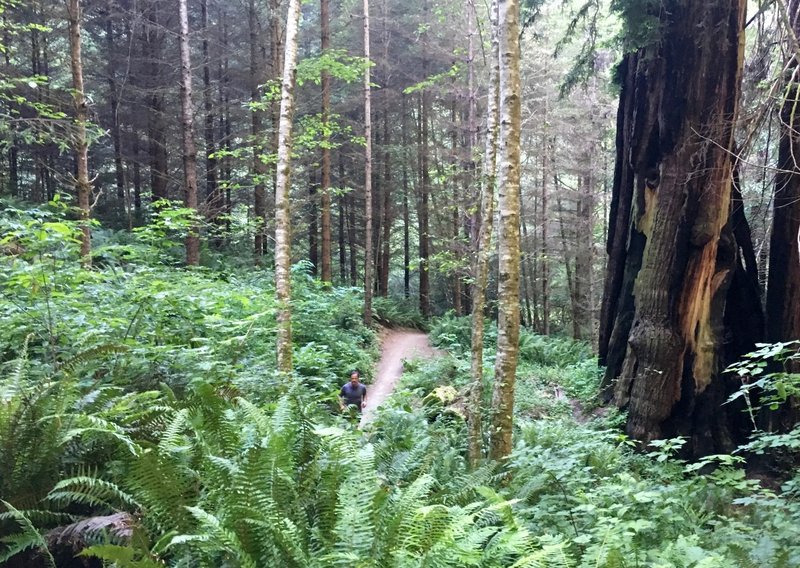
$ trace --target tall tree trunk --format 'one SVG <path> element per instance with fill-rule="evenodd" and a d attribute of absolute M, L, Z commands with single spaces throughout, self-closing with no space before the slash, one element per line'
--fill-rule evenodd
<path fill-rule="evenodd" d="M 312 267 L 311 274 L 317 276 L 319 269 L 319 235 L 317 219 L 318 219 L 318 211 L 317 200 L 318 190 L 317 181 L 314 168 L 309 168 L 308 193 L 308 221 L 309 261 Z"/>
<path fill-rule="evenodd" d="M 490 78 L 488 90 L 486 139 L 483 164 L 482 189 L 479 229 L 475 246 L 477 255 L 473 275 L 475 280 L 472 289 L 472 302 L 473 306 L 471 344 L 471 385 L 469 397 L 468 424 L 469 429 L 468 444 L 468 457 L 471 467 L 476 467 L 483 456 L 482 408 L 483 394 L 483 361 L 485 304 L 489 273 L 489 262 L 491 251 L 491 240 L 493 228 L 497 153 L 497 141 L 499 122 L 499 44 L 497 12 L 498 0 L 493 0 L 490 10 L 492 41 L 490 57 Z"/>
<path fill-rule="evenodd" d="M 732 450 L 740 434 L 737 422 L 743 417 L 723 404 L 733 385 L 721 378 L 722 369 L 760 336 L 759 325 L 732 328 L 740 314 L 751 314 L 761 304 L 756 291 L 750 289 L 741 255 L 753 247 L 732 218 L 733 191 L 732 186 L 733 126 L 737 115 L 743 57 L 744 0 L 711 0 L 700 3 L 683 0 L 671 0 L 656 7 L 647 16 L 659 19 L 659 40 L 625 56 L 620 69 L 623 80 L 618 119 L 617 158 L 609 235 L 609 258 L 601 335 L 600 352 L 608 366 L 605 379 L 608 385 L 616 376 L 615 403 L 628 409 L 627 433 L 645 443 L 660 437 L 688 436 L 690 441 L 686 448 L 693 455 Z M 725 339 L 737 335 L 730 346 Z"/>
<path fill-rule="evenodd" d="M 540 254 L 541 282 L 541 328 L 540 332 L 544 335 L 549 335 L 550 331 L 549 281 L 548 234 L 548 186 L 550 158 L 548 134 L 547 129 L 547 100 L 545 100 L 545 107 L 542 162 L 542 176 L 540 202 L 541 217 L 540 219 L 541 231 Z"/>
<path fill-rule="evenodd" d="M 275 253 L 275 273 L 278 314 L 277 350 L 278 368 L 281 373 L 287 374 L 292 371 L 292 336 L 290 302 L 291 298 L 290 270 L 291 266 L 291 230 L 290 185 L 292 137 L 292 117 L 294 109 L 294 97 L 296 73 L 299 22 L 300 18 L 300 0 L 289 0 L 289 4 L 286 23 L 286 36 L 281 94 L 279 130 L 278 131 L 278 154 L 275 201 L 276 212 Z"/>
<path fill-rule="evenodd" d="M 330 194 L 331 176 L 331 164 L 330 145 L 326 126 L 329 119 L 330 107 L 330 76 L 327 70 L 323 70 L 321 77 L 322 103 L 322 115 L 323 129 L 326 133 L 322 145 L 320 190 L 321 256 L 321 280 L 325 282 L 332 282 L 331 257 L 331 198 Z M 326 53 L 330 47 L 330 25 L 329 0 L 320 0 L 321 53 Z"/>
<path fill-rule="evenodd" d="M 143 31 L 144 47 L 147 55 L 145 65 L 146 65 L 148 96 L 148 130 L 150 161 L 151 193 L 153 202 L 168 198 L 168 162 L 166 128 L 167 124 L 164 109 L 164 96 L 161 90 L 163 78 L 163 55 L 164 33 L 157 2 L 149 0 L 146 15 L 147 21 Z"/>
<path fill-rule="evenodd" d="M 498 14 L 500 67 L 499 76 L 499 138 L 498 199 L 499 220 L 498 243 L 498 332 L 494 387 L 492 403 L 492 431 L 490 457 L 495 460 L 505 459 L 511 452 L 516 369 L 518 360 L 520 314 L 519 307 L 520 283 L 520 139 L 521 117 L 519 56 L 519 0 L 498 0 Z"/>
<path fill-rule="evenodd" d="M 192 98 L 192 85 L 187 0 L 179 0 L 180 35 L 179 37 L 181 64 L 181 80 L 180 84 L 182 115 L 183 149 L 184 189 L 184 203 L 186 207 L 196 213 L 198 207 L 197 154 L 194 138 L 194 126 Z M 196 224 L 192 223 L 185 241 L 187 265 L 193 266 L 199 265 L 199 228 Z"/>
<path fill-rule="evenodd" d="M 266 193 L 265 184 L 268 172 L 267 166 L 263 158 L 264 146 L 261 142 L 264 136 L 261 111 L 255 108 L 250 110 L 251 118 L 252 158 L 252 173 L 254 181 L 254 215 L 256 219 L 254 241 L 254 256 L 256 265 L 260 265 L 265 251 L 266 227 Z M 258 26 L 255 0 L 249 0 L 248 9 L 249 42 L 250 46 L 250 89 L 251 101 L 255 103 L 260 100 L 259 84 L 265 79 L 262 64 L 260 57 Z"/>
<path fill-rule="evenodd" d="M 419 293 L 420 311 L 424 319 L 431 316 L 430 291 L 430 267 L 429 263 L 430 251 L 429 220 L 429 203 L 430 187 L 429 154 L 428 142 L 429 138 L 428 121 L 428 95 L 424 89 L 421 95 L 419 118 L 420 123 L 419 150 L 420 178 L 420 190 L 418 219 L 419 227 Z M 427 77 L 427 63 L 424 63 L 425 72 L 423 74 Z"/>
<path fill-rule="evenodd" d="M 778 161 L 778 172 L 775 177 L 775 193 L 773 203 L 773 220 L 769 251 L 769 269 L 766 308 L 767 322 L 767 339 L 771 342 L 782 342 L 800 339 L 800 165 L 798 159 L 800 148 L 800 65 L 796 52 L 786 73 L 785 97 L 781 104 L 780 113 L 781 132 Z M 788 5 L 788 14 L 794 38 L 800 37 L 800 0 L 791 0 Z M 796 365 L 792 372 L 800 372 Z"/>
<path fill-rule="evenodd" d="M 379 295 L 387 297 L 389 293 L 389 282 L 391 245 L 392 206 L 391 193 L 392 181 L 391 168 L 390 139 L 389 114 L 387 109 L 383 110 L 383 138 L 384 150 L 383 157 L 384 181 L 382 194 L 383 200 L 382 208 L 383 214 L 382 230 L 383 228 L 382 242 L 381 269 L 380 274 Z"/>
<path fill-rule="evenodd" d="M 403 212 L 403 225 L 404 277 L 404 296 L 406 299 L 410 298 L 410 232 L 409 203 L 408 196 L 409 192 L 408 173 L 408 151 L 407 128 L 407 96 L 403 93 L 401 110 L 402 114 L 401 120 L 402 122 L 402 150 L 403 154 L 402 161 Z"/>
<path fill-rule="evenodd" d="M 68 0 L 67 9 L 68 14 L 70 57 L 74 105 L 76 112 L 76 118 L 74 142 L 74 149 L 77 168 L 76 187 L 80 217 L 81 238 L 80 251 L 81 264 L 85 268 L 91 268 L 91 231 L 89 223 L 90 213 L 90 197 L 92 189 L 88 169 L 88 139 L 86 129 L 86 125 L 88 121 L 88 107 L 84 87 L 81 42 L 81 27 L 82 13 L 80 0 Z"/>
<path fill-rule="evenodd" d="M 365 267 L 364 302 L 364 324 L 370 326 L 372 322 L 373 268 L 373 226 L 372 163 L 371 104 L 370 68 L 366 65 L 364 75 L 364 96 L 365 148 Z M 366 61 L 370 61 L 370 33 L 369 10 L 369 0 L 363 0 L 364 18 L 363 24 L 364 36 L 364 57 Z"/>
<path fill-rule="evenodd" d="M 125 180 L 122 155 L 119 110 L 119 96 L 117 92 L 115 50 L 112 16 L 109 11 L 105 18 L 105 31 L 107 66 L 109 94 L 109 101 L 111 116 L 111 134 L 114 151 L 116 198 L 121 202 L 125 197 Z"/>
<path fill-rule="evenodd" d="M 347 274 L 346 270 L 347 262 L 345 244 L 346 240 L 345 235 L 345 197 L 340 194 L 337 200 L 338 210 L 338 247 L 340 284 L 344 285 L 347 279 Z"/>
<path fill-rule="evenodd" d="M 204 134 L 206 166 L 205 170 L 206 178 L 205 199 L 207 207 L 207 217 L 211 222 L 216 224 L 219 216 L 224 208 L 224 200 L 220 194 L 218 184 L 217 160 L 215 156 L 216 148 L 214 129 L 215 120 L 212 101 L 211 80 L 208 19 L 208 0 L 201 0 L 201 23 L 203 36 L 202 43 L 203 67 Z"/>
<path fill-rule="evenodd" d="M 134 208 L 135 213 L 138 218 L 141 214 L 141 188 L 142 184 L 141 179 L 141 160 L 140 153 L 139 136 L 138 132 L 134 131 L 133 136 L 132 150 L 133 168 Z"/>

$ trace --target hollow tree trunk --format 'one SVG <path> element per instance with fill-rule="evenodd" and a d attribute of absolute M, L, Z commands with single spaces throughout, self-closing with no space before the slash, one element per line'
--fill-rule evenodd
<path fill-rule="evenodd" d="M 644 443 L 660 437 L 689 436 L 688 452 L 695 455 L 715 451 L 729 451 L 735 444 L 738 413 L 722 406 L 731 382 L 724 382 L 719 374 L 736 354 L 725 342 L 740 312 L 749 313 L 760 303 L 756 292 L 747 285 L 741 258 L 753 247 L 733 219 L 734 194 L 732 184 L 733 126 L 737 113 L 743 55 L 744 0 L 713 0 L 705 2 L 670 0 L 652 14 L 661 24 L 659 40 L 626 56 L 620 70 L 623 81 L 618 118 L 617 158 L 608 242 L 609 253 L 599 354 L 607 365 L 606 384 L 618 377 L 614 390 L 616 405 L 628 408 L 627 432 Z M 758 339 L 757 324 L 737 331 L 736 346 L 740 349 Z"/>

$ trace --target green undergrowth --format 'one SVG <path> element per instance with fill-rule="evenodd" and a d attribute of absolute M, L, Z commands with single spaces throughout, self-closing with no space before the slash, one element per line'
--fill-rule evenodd
<path fill-rule="evenodd" d="M 431 339 L 450 353 L 429 362 L 409 361 L 400 387 L 363 431 L 334 411 L 337 388 L 349 368 L 369 370 L 376 356 L 375 333 L 361 325 L 362 300 L 357 290 L 322 287 L 301 263 L 293 269 L 293 312 L 296 374 L 281 378 L 275 371 L 275 303 L 270 272 L 219 267 L 189 270 L 176 266 L 168 222 L 160 235 L 104 235 L 93 270 L 78 269 L 74 224 L 54 210 L 9 210 L 0 215 L 5 254 L 0 264 L 0 564 L 30 567 L 67 565 L 77 554 L 110 567 L 464 567 L 787 567 L 800 565 L 798 481 L 788 481 L 778 494 L 745 477 L 741 456 L 714 456 L 696 465 L 674 459 L 682 439 L 659 441 L 644 455 L 618 430 L 619 414 L 575 420 L 575 404 L 590 408 L 600 375 L 585 344 L 523 333 L 516 402 L 515 450 L 506 463 L 467 468 L 464 400 L 469 381 L 469 319 L 448 317 L 433 322 Z M 384 322 L 412 327 L 414 311 L 377 301 Z M 495 331 L 488 326 L 483 408 L 490 408 Z M 794 437 L 760 439 L 760 444 L 786 448 Z M 783 377 L 764 377 L 778 394 L 787 390 Z M 756 375 L 760 362 L 754 361 L 746 371 Z"/>
<path fill-rule="evenodd" d="M 586 347 L 569 340 L 531 336 L 524 331 L 516 392 L 515 450 L 503 468 L 508 476 L 490 481 L 503 497 L 514 502 L 512 509 L 524 525 L 541 539 L 559 542 L 564 558 L 561 565 L 580 567 L 788 567 L 800 565 L 800 546 L 796 538 L 796 527 L 800 525 L 800 508 L 797 478 L 786 480 L 781 489 L 767 489 L 747 476 L 742 454 L 712 456 L 698 463 L 688 463 L 675 458 L 684 439 L 656 441 L 644 454 L 620 431 L 622 417 L 613 411 L 594 417 L 574 415 L 573 401 L 591 407 L 600 379 L 596 363 Z M 469 381 L 468 322 L 450 317 L 432 325 L 432 339 L 451 354 L 433 361 L 408 361 L 401 388 L 386 405 L 374 434 L 391 441 L 392 447 L 410 447 L 414 439 L 435 439 L 430 450 L 433 463 L 450 464 L 443 473 L 453 478 L 452 464 L 463 457 L 466 441 L 464 401 Z M 483 407 L 490 405 L 494 330 L 488 329 Z M 559 399 L 553 390 L 557 386 L 567 395 Z M 491 418 L 485 413 L 484 424 Z"/>

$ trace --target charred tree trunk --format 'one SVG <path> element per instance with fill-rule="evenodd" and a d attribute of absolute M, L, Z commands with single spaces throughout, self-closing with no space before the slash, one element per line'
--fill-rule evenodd
<path fill-rule="evenodd" d="M 701 3 L 684 0 L 671 0 L 650 14 L 661 21 L 659 40 L 626 56 L 620 69 L 623 80 L 618 119 L 617 158 L 608 244 L 609 254 L 599 354 L 607 366 L 606 385 L 617 379 L 613 389 L 617 406 L 629 408 L 627 431 L 634 438 L 645 443 L 660 437 L 689 436 L 688 452 L 694 455 L 732 450 L 737 438 L 736 412 L 724 406 L 727 385 L 719 374 L 737 353 L 725 345 L 734 314 L 760 305 L 756 292 L 744 284 L 742 252 L 752 250 L 750 241 L 733 223 L 732 157 L 733 153 L 733 125 L 737 115 L 743 54 L 744 0 L 715 0 Z M 760 331 L 756 325 L 737 330 L 736 350 L 757 340 Z"/>

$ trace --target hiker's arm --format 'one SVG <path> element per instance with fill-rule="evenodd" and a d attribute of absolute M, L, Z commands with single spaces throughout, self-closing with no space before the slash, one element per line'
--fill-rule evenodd
<path fill-rule="evenodd" d="M 367 389 L 365 385 L 364 388 L 362 399 L 361 407 L 363 408 L 366 406 L 367 398 Z"/>

